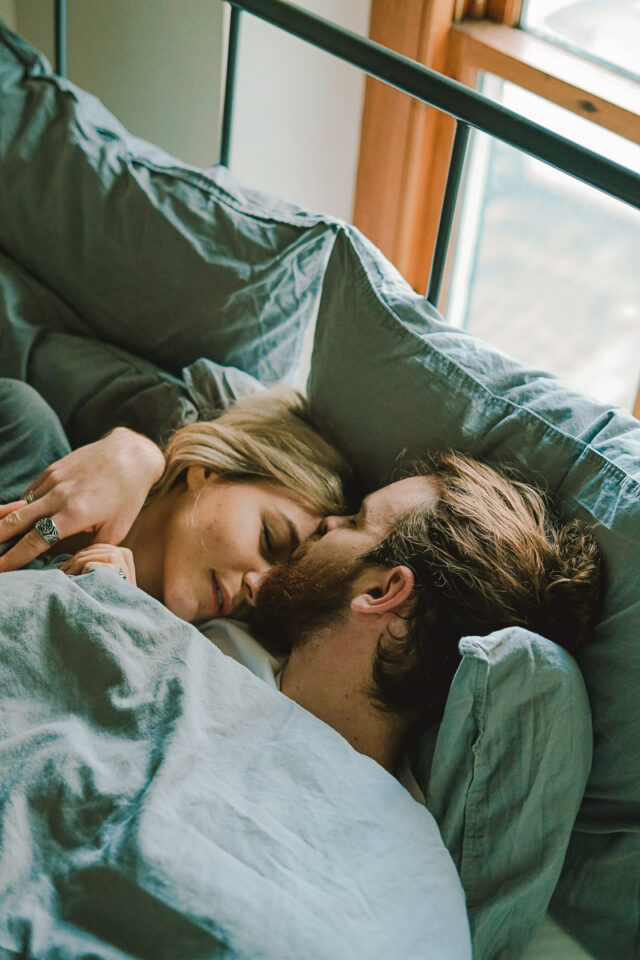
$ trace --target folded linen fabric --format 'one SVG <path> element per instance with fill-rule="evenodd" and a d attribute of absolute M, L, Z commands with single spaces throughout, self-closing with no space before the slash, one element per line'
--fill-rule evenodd
<path fill-rule="evenodd" d="M 54 572 L 25 571 L 0 575 L 0 949 L 42 958 L 91 956 L 105 960 L 220 957 L 274 960 L 330 960 L 390 957 L 471 960 L 463 889 L 433 818 L 378 764 L 355 751 L 339 734 L 215 648 L 201 633 L 110 572 L 97 570 L 76 579 Z"/>
<path fill-rule="evenodd" d="M 41 282 L 30 275 L 11 258 L 0 252 L 0 376 L 28 382 L 55 410 L 73 447 L 94 441 L 116 426 L 125 426 L 147 435 L 162 445 L 174 430 L 190 422 L 212 416 L 238 397 L 263 389 L 257 380 L 243 371 L 202 358 L 182 370 L 179 376 L 174 376 L 151 362 L 98 339 L 87 330 L 75 312 Z M 79 329 L 83 333 L 68 333 L 72 329 Z"/>
<path fill-rule="evenodd" d="M 316 313 L 324 269 L 335 238 L 334 220 L 242 188 L 223 168 L 205 171 L 183 164 L 156 147 L 132 136 L 96 98 L 54 74 L 44 57 L 0 23 L 0 247 L 72 308 L 66 333 L 92 336 L 150 361 L 173 375 L 202 357 L 239 368 L 267 383 L 288 378 L 298 363 L 306 327 Z"/>

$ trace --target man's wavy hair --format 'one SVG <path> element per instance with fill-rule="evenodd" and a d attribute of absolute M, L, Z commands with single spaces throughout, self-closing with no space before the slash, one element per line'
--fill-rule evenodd
<path fill-rule="evenodd" d="M 363 558 L 363 562 L 386 568 L 405 564 L 415 575 L 415 599 L 402 636 L 381 636 L 374 661 L 372 696 L 380 710 L 416 713 L 430 723 L 440 717 L 459 660 L 458 643 L 463 636 L 483 635 L 513 625 L 529 628 L 574 653 L 591 634 L 600 613 L 603 579 L 601 555 L 593 537 L 575 522 L 560 523 L 546 497 L 532 486 L 513 478 L 506 469 L 492 467 L 460 454 L 442 452 L 416 464 L 412 475 L 429 475 L 439 483 L 438 500 L 424 509 L 412 510 L 398 517 L 389 535 Z"/>

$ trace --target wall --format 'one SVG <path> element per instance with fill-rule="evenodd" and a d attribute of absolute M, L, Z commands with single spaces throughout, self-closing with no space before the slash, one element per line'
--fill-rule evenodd
<path fill-rule="evenodd" d="M 217 161 L 228 13 L 227 5 L 213 0 L 68 0 L 68 77 L 98 96 L 134 134 L 156 143 L 180 159 L 202 167 Z M 243 13 L 238 64 L 236 103 L 230 167 L 248 185 L 274 192 L 313 209 L 320 209 L 349 220 L 352 215 L 364 82 L 359 72 L 295 39 L 280 35 L 275 29 Z M 53 0 L 0 0 L 0 12 L 15 13 L 13 28 L 52 59 L 53 55 Z M 300 5 L 366 36 L 371 0 L 300 0 Z"/>
<path fill-rule="evenodd" d="M 347 220 L 352 219 L 365 76 L 356 69 L 243 13 L 237 77 L 237 94 L 230 168 L 244 181 L 293 200 L 309 208 L 328 212 Z M 371 0 L 298 0 L 297 5 L 367 37 Z"/>
<path fill-rule="evenodd" d="M 16 23 L 15 4 L 14 0 L 0 0 L 0 20 L 3 20 L 12 30 L 16 30 Z"/>
<path fill-rule="evenodd" d="M 188 0 L 188 4 L 168 0 L 67 0 L 67 74 L 73 82 L 97 95 L 122 123 L 138 136 L 151 140 L 182 160 L 200 166 L 207 166 L 217 158 L 220 109 L 221 69 L 225 12 L 222 4 L 208 0 Z M 53 0 L 14 0 L 17 14 L 17 31 L 52 59 L 53 55 Z"/>

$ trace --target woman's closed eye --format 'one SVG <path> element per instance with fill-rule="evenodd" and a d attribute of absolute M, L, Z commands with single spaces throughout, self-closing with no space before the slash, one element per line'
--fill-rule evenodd
<path fill-rule="evenodd" d="M 261 543 L 261 551 L 265 559 L 273 559 L 277 551 L 275 536 L 268 522 L 263 520 L 262 524 Z"/>
<path fill-rule="evenodd" d="M 292 524 L 281 519 L 264 518 L 262 523 L 261 546 L 261 551 L 265 559 L 271 562 L 280 562 L 287 559 L 293 552 L 299 544 L 299 538 Z"/>

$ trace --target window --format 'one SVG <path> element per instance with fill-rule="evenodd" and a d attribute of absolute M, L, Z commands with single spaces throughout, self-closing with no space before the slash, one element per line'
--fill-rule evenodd
<path fill-rule="evenodd" d="M 448 275 L 440 305 L 445 317 L 532 365 L 547 369 L 603 402 L 626 405 L 639 415 L 640 341 L 640 280 L 634 262 L 640 249 L 640 212 L 481 134 L 473 134 L 459 206 L 456 235 L 450 251 Z M 640 80 L 637 76 L 637 51 L 640 47 L 640 0 L 479 0 L 406 0 L 414 19 L 412 33 L 397 26 L 399 5 L 391 0 L 372 0 L 371 36 L 487 95 L 640 173 Z M 355 214 L 356 223 L 377 242 L 417 290 L 425 291 L 454 129 L 452 119 L 368 80 Z M 393 118 L 393 137 L 380 138 L 385 113 Z M 386 170 L 394 172 L 395 181 L 383 187 Z"/>
<path fill-rule="evenodd" d="M 520 22 L 522 28 L 555 44 L 605 66 L 636 81 L 640 80 L 640 0 L 558 0 L 525 0 Z"/>

